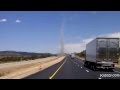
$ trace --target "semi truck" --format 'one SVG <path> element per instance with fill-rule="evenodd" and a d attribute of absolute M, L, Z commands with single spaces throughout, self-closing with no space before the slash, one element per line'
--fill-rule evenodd
<path fill-rule="evenodd" d="M 84 66 L 87 67 L 88 67 L 96 71 L 96 70 L 101 69 L 113 70 L 114 68 L 115 63 L 118 63 L 119 55 L 119 38 L 108 38 L 100 37 L 102 38 L 97 38 L 93 40 L 86 45 L 86 52 Z"/>

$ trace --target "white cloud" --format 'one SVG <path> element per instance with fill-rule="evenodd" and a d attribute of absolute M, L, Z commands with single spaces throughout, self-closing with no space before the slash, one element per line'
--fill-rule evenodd
<path fill-rule="evenodd" d="M 88 43 L 97 37 L 107 37 L 116 38 L 120 38 L 120 32 L 117 32 L 113 33 L 105 34 L 99 35 L 94 37 L 81 40 L 80 43 L 74 43 L 66 44 L 65 47 L 65 52 L 67 53 L 80 52 L 84 50 L 85 50 L 86 46 L 87 42 Z"/>
<path fill-rule="evenodd" d="M 86 39 L 80 41 L 82 42 L 78 43 L 74 43 L 66 44 L 65 47 L 65 52 L 67 53 L 80 52 L 84 50 L 85 50 L 86 44 L 93 40 L 95 38 L 88 38 Z"/>
<path fill-rule="evenodd" d="M 82 40 L 82 42 L 86 44 L 94 39 L 95 38 L 90 38 Z"/>
<path fill-rule="evenodd" d="M 107 34 L 99 35 L 99 37 L 111 37 L 116 38 L 120 38 L 120 32 L 116 32 L 114 33 Z"/>
<path fill-rule="evenodd" d="M 81 51 L 83 46 L 79 43 L 74 44 L 70 43 L 72 44 L 66 44 L 65 47 L 65 52 L 68 53 L 76 52 Z"/>
<path fill-rule="evenodd" d="M 6 19 L 0 19 L 0 22 L 6 22 L 8 20 Z"/>
<path fill-rule="evenodd" d="M 21 23 L 21 20 L 18 19 L 14 22 L 18 23 Z"/>

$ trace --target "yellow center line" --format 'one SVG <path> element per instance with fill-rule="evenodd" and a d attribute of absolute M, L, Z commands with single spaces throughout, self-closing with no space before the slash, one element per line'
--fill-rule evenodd
<path fill-rule="evenodd" d="M 49 79 L 52 79 L 57 73 L 59 71 L 66 61 L 66 59 L 62 64 L 52 75 L 52 76 L 49 77 Z"/>

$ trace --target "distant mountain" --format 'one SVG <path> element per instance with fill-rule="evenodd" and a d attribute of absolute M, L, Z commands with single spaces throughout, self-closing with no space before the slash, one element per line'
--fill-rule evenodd
<path fill-rule="evenodd" d="M 29 52 L 25 52 L 13 51 L 0 51 L 0 55 L 40 55 L 51 54 L 49 53 L 37 53 Z"/>

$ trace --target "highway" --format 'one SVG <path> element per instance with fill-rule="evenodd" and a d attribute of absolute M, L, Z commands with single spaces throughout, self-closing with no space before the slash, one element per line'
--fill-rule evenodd
<path fill-rule="evenodd" d="M 81 60 L 76 58 L 72 58 L 69 56 L 68 55 L 65 59 L 58 63 L 44 70 L 29 76 L 28 76 L 22 79 L 120 79 L 120 69 L 118 68 L 116 68 L 112 71 L 108 71 L 102 70 L 94 71 L 88 68 L 83 66 L 83 63 L 85 63 Z"/>

